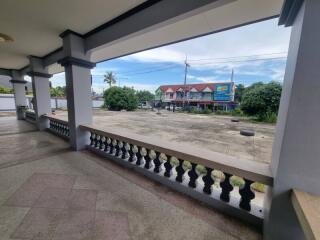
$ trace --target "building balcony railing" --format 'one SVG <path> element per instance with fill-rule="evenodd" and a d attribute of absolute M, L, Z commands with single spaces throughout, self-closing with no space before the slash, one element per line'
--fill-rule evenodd
<path fill-rule="evenodd" d="M 264 184 L 266 189 L 273 186 L 273 179 L 268 165 L 247 160 L 237 158 L 219 153 L 171 142 L 170 143 L 157 138 L 152 138 L 117 130 L 110 130 L 106 131 L 90 125 L 80 125 L 81 130 L 90 132 L 87 149 L 99 155 L 136 171 L 175 190 L 179 191 L 220 210 L 262 228 L 264 216 L 264 208 L 260 201 L 255 201 L 256 196 L 255 192 L 252 188 L 252 183 L 257 183 Z M 69 139 L 70 132 L 68 122 L 57 118 L 53 116 L 45 116 L 50 122 L 48 130 L 53 133 L 65 139 Z M 244 183 L 239 189 L 233 185 L 231 180 L 234 176 L 242 178 Z M 259 193 L 259 198 L 264 198 L 264 193 Z"/>
<path fill-rule="evenodd" d="M 44 116 L 49 119 L 49 128 L 48 130 L 56 135 L 57 135 L 63 138 L 68 140 L 70 136 L 70 131 L 69 127 L 68 122 L 51 116 L 46 115 L 48 116 Z"/>
<path fill-rule="evenodd" d="M 30 122 L 34 124 L 36 121 L 36 117 L 35 112 L 31 111 L 26 111 L 26 119 L 29 123 Z"/>
<path fill-rule="evenodd" d="M 255 193 L 251 186 L 253 183 L 258 182 L 264 184 L 268 187 L 272 187 L 273 181 L 268 165 L 240 159 L 218 153 L 179 144 L 171 143 L 157 139 L 129 133 L 125 131 L 107 131 L 88 125 L 81 125 L 80 128 L 90 132 L 90 143 L 87 148 L 100 156 L 105 157 L 141 173 L 159 182 L 186 194 L 207 204 L 258 226 L 262 226 L 264 215 L 264 210 L 262 205 L 252 203 L 255 198 Z M 243 185 L 235 194 L 235 189 L 229 180 L 234 176 L 242 177 L 244 181 Z M 222 173 L 220 177 L 215 177 L 214 171 Z"/>

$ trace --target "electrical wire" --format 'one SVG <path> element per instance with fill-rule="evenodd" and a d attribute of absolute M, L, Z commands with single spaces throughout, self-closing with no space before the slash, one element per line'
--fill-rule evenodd
<path fill-rule="evenodd" d="M 280 57 L 257 58 L 251 58 L 254 57 L 269 56 L 282 54 L 286 54 L 288 52 L 280 52 L 278 53 L 263 54 L 255 55 L 240 56 L 225 58 L 216 58 L 198 59 L 188 60 L 189 63 L 190 61 L 191 66 L 213 65 L 217 64 L 226 63 L 231 63 L 250 62 L 259 61 L 276 60 L 280 60 L 288 58 L 286 56 Z M 117 74 L 128 74 L 131 76 L 139 75 L 143 74 L 147 74 L 156 72 L 165 71 L 170 69 L 181 68 L 181 66 L 176 64 L 179 64 L 177 63 L 171 63 L 164 67 L 152 67 L 141 69 L 132 70 L 124 72 L 120 72 Z M 207 61 L 209 60 L 227 60 L 225 61 L 219 61 L 201 62 L 197 63 L 197 61 Z M 104 74 L 91 74 L 94 76 L 104 76 Z M 250 59 L 246 59 L 236 60 L 240 58 L 248 58 Z"/>

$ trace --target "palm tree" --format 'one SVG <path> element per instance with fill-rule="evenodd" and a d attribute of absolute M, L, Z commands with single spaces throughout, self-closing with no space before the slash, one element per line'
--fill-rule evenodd
<path fill-rule="evenodd" d="M 116 78 L 115 74 L 111 71 L 110 72 L 106 72 L 106 75 L 104 75 L 104 82 L 108 83 L 110 88 L 112 86 L 112 84 L 116 84 Z"/>

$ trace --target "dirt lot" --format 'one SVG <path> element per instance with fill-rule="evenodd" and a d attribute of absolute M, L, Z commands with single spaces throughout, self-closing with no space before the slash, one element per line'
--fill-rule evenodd
<path fill-rule="evenodd" d="M 94 124 L 101 128 L 117 128 L 126 129 L 133 133 L 162 138 L 169 142 L 173 141 L 208 149 L 214 151 L 250 160 L 268 163 L 270 162 L 272 145 L 275 126 L 270 124 L 252 123 L 248 121 L 241 121 L 237 123 L 231 122 L 231 117 L 223 116 L 176 113 L 169 112 L 165 110 L 159 115 L 151 111 L 123 112 L 114 112 L 99 110 L 94 110 Z M 242 129 L 254 129 L 257 134 L 253 137 L 240 136 L 239 132 Z M 66 118 L 66 112 L 58 112 L 57 115 Z"/>

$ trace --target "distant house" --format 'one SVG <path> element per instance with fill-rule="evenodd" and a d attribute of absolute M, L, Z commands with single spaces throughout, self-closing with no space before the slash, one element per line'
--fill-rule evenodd
<path fill-rule="evenodd" d="M 226 110 L 234 108 L 237 105 L 234 101 L 234 82 L 225 82 L 223 83 L 209 83 L 178 85 L 163 85 L 159 87 L 156 91 L 156 101 L 161 102 L 165 105 L 171 106 L 169 105 L 182 106 L 184 104 L 188 106 L 195 106 L 199 108 L 221 108 Z"/>

